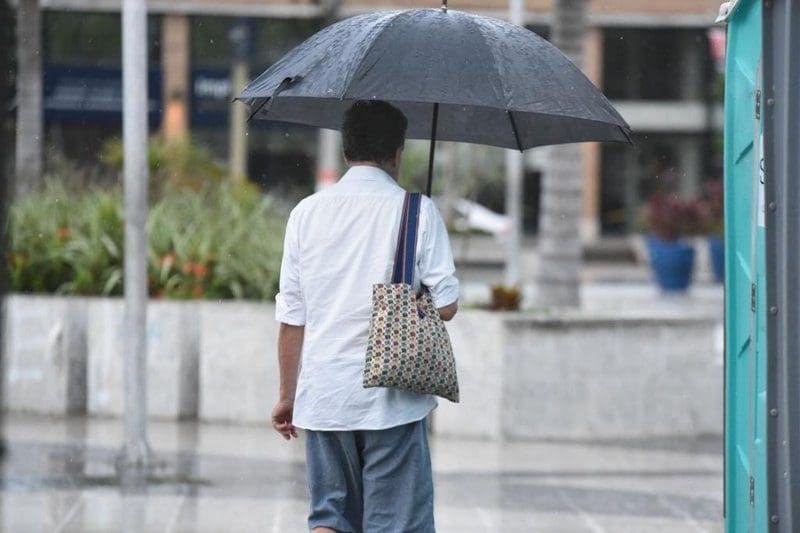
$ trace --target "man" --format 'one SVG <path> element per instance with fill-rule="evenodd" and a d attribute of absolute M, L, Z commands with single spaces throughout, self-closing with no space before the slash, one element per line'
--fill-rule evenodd
<path fill-rule="evenodd" d="M 281 323 L 279 337 L 280 395 L 271 417 L 274 428 L 288 440 L 297 436 L 296 428 L 306 429 L 307 476 L 311 500 L 309 527 L 315 532 L 434 532 L 433 487 L 425 418 L 437 404 L 435 397 L 386 388 L 363 388 L 362 381 L 368 334 L 373 285 L 390 281 L 405 191 L 397 183 L 407 123 L 401 111 L 383 101 L 358 101 L 346 112 L 342 126 L 344 155 L 350 168 L 337 183 L 301 201 L 291 213 L 287 225 L 275 317 Z M 442 220 L 430 198 L 422 197 L 414 284 L 428 287 L 443 319 L 451 320 L 457 311 L 458 287 L 448 236 Z"/>

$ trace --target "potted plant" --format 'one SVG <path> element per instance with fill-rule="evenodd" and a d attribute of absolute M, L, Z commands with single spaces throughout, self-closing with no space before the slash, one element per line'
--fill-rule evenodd
<path fill-rule="evenodd" d="M 508 286 L 501 284 L 495 284 L 491 286 L 492 298 L 491 309 L 497 311 L 519 311 L 522 297 L 522 293 L 518 287 Z"/>
<path fill-rule="evenodd" d="M 724 239 L 723 235 L 724 225 L 724 203 L 723 184 L 721 179 L 710 180 L 706 183 L 705 200 L 706 205 L 704 226 L 708 244 L 714 278 L 716 282 L 721 283 L 724 279 Z"/>
<path fill-rule="evenodd" d="M 685 291 L 691 283 L 694 265 L 695 251 L 692 245 L 682 239 L 698 232 L 704 206 L 700 200 L 685 200 L 674 194 L 657 193 L 649 199 L 646 209 L 646 222 L 648 233 L 645 239 L 651 266 L 657 283 L 663 291 Z"/>

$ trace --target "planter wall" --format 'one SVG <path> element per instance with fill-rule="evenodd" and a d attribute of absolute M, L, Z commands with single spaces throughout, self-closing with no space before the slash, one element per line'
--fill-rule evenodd
<path fill-rule="evenodd" d="M 85 412 L 86 406 L 86 344 L 85 329 L 87 300 L 82 298 L 71 298 L 55 296 L 11 295 L 5 298 L 4 320 L 3 399 L 5 409 L 57 415 Z"/>
<path fill-rule="evenodd" d="M 457 360 L 461 392 L 459 405 L 442 400 L 432 419 L 435 433 L 467 438 L 507 439 L 648 437 L 660 435 L 722 433 L 722 382 L 721 325 L 717 318 L 665 318 L 641 313 L 639 317 L 554 316 L 462 310 L 448 326 Z M 203 420 L 266 424 L 278 393 L 277 333 L 273 304 L 151 301 L 148 310 L 148 406 L 150 415 L 171 418 L 199 416 Z M 120 415 L 123 411 L 123 303 L 121 299 L 12 296 L 6 298 L 6 369 L 4 380 L 5 408 L 55 414 L 82 411 L 88 377 L 88 412 L 97 415 Z"/>
<path fill-rule="evenodd" d="M 503 435 L 511 439 L 548 437 L 585 438 L 645 437 L 661 435 L 722 434 L 723 377 L 722 355 L 716 339 L 722 328 L 714 319 L 648 318 L 532 318 L 518 317 L 507 320 L 504 379 Z"/>
<path fill-rule="evenodd" d="M 200 304 L 193 302 L 159 301 L 149 301 L 147 313 L 147 347 L 148 413 L 152 416 L 164 418 L 190 418 L 197 416 L 198 394 L 198 382 L 199 332 L 197 316 Z M 125 340 L 123 327 L 124 315 L 124 303 L 122 299 L 113 298 L 97 298 L 91 300 L 88 307 L 87 333 L 88 347 L 88 410 L 89 414 L 118 416 L 124 413 L 124 384 L 123 377 Z"/>
<path fill-rule="evenodd" d="M 439 398 L 439 407 L 434 411 L 432 424 L 435 433 L 468 437 L 495 438 L 502 433 L 501 415 L 504 403 L 503 382 L 504 350 L 504 313 L 461 310 L 447 326 L 456 359 L 461 401 L 457 404 Z"/>
<path fill-rule="evenodd" d="M 268 423 L 271 411 L 277 399 L 279 382 L 277 352 L 278 324 L 274 319 L 274 305 L 267 304 L 232 302 L 203 304 L 200 314 L 201 341 L 200 390 L 200 417 L 205 420 Z"/>

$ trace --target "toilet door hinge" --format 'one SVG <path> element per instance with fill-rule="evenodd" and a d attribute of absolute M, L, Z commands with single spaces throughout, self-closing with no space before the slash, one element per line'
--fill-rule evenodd
<path fill-rule="evenodd" d="M 760 120 L 761 114 L 761 91 L 759 88 L 755 93 L 755 116 L 756 120 Z"/>

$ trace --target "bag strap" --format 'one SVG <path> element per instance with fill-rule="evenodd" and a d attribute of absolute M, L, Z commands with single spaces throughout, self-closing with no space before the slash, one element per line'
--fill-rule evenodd
<path fill-rule="evenodd" d="M 416 256 L 416 248 L 418 233 L 419 216 L 421 203 L 421 193 L 406 193 L 399 232 L 392 279 L 392 283 L 402 283 L 413 284 L 414 270 Z"/>
<path fill-rule="evenodd" d="M 391 283 L 400 283 L 402 274 L 403 260 L 402 256 L 404 249 L 407 221 L 409 202 L 409 193 L 406 192 L 402 211 L 400 223 L 398 231 L 396 250 Z"/>

